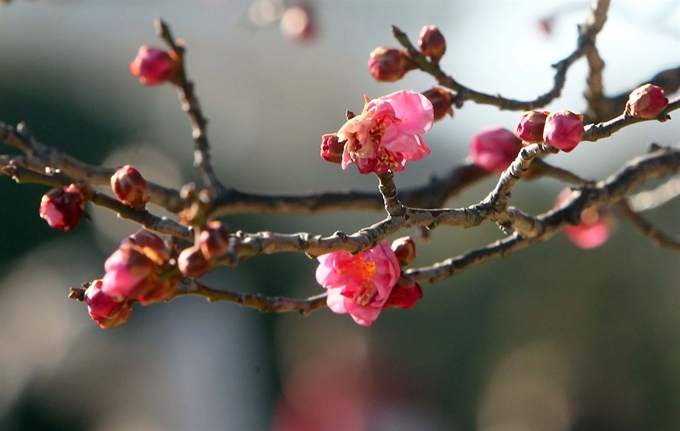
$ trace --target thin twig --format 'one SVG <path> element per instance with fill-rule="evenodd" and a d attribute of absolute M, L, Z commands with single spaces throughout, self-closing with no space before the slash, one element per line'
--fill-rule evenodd
<path fill-rule="evenodd" d="M 641 212 L 653 210 L 663 207 L 674 200 L 680 198 L 680 178 L 673 178 L 654 189 L 641 192 L 628 197 L 627 201 L 633 211 L 637 212 Z"/>
<path fill-rule="evenodd" d="M 630 221 L 632 226 L 636 228 L 639 232 L 650 239 L 656 244 L 663 247 L 669 248 L 676 251 L 680 251 L 680 239 L 674 237 L 663 232 L 654 226 L 654 225 L 632 209 L 627 199 L 618 203 L 617 206 L 623 215 Z"/>
<path fill-rule="evenodd" d="M 157 34 L 169 47 L 173 56 L 177 59 L 180 65 L 177 80 L 178 96 L 182 104 L 182 108 L 187 114 L 191 122 L 193 139 L 195 144 L 194 155 L 194 166 L 201 173 L 206 186 L 216 195 L 223 187 L 212 167 L 210 153 L 210 147 L 206 131 L 208 121 L 203 115 L 201 106 L 194 90 L 194 83 L 187 78 L 184 59 L 186 48 L 183 42 L 175 40 L 167 24 L 160 19 L 156 19 L 155 23 Z"/>
<path fill-rule="evenodd" d="M 505 98 L 497 94 L 493 95 L 480 92 L 471 89 L 458 82 L 454 78 L 442 71 L 438 64 L 433 63 L 420 53 L 410 41 L 407 35 L 395 26 L 392 26 L 392 33 L 396 40 L 408 51 L 411 58 L 420 69 L 434 77 L 440 85 L 457 92 L 456 104 L 460 106 L 465 100 L 471 100 L 479 104 L 486 104 L 496 106 L 503 110 L 530 110 L 545 106 L 560 95 L 566 81 L 566 75 L 570 66 L 584 55 L 587 50 L 594 45 L 596 37 L 604 23 L 610 0 L 596 0 L 592 11 L 585 24 L 579 27 L 579 36 L 576 49 L 567 57 L 552 66 L 556 69 L 553 86 L 549 91 L 533 100 L 523 101 Z"/>
<path fill-rule="evenodd" d="M 182 282 L 178 291 L 175 296 L 196 295 L 207 298 L 211 302 L 217 302 L 222 301 L 235 303 L 241 306 L 246 307 L 254 308 L 262 312 L 274 312 L 278 313 L 289 312 L 297 312 L 305 317 L 313 311 L 326 306 L 326 293 L 302 299 L 298 299 L 282 297 L 271 297 L 259 294 L 250 294 L 214 289 L 209 287 L 194 279 L 186 278 Z"/>

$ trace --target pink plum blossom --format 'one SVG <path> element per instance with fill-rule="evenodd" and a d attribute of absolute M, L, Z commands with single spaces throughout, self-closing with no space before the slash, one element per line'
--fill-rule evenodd
<path fill-rule="evenodd" d="M 401 269 L 394 253 L 387 242 L 382 242 L 373 249 L 364 251 L 354 255 L 346 251 L 334 252 L 318 257 L 319 265 L 316 272 L 316 279 L 319 284 L 328 290 L 327 305 L 334 312 L 340 314 L 349 313 L 356 323 L 365 326 L 370 326 L 388 302 L 393 289 L 400 277 Z"/>
<path fill-rule="evenodd" d="M 45 219 L 50 227 L 66 231 L 72 230 L 78 223 L 80 219 L 87 216 L 84 210 L 85 203 L 90 199 L 92 193 L 90 189 L 72 183 L 71 185 L 60 188 L 56 188 L 51 190 L 42 197 L 39 212 L 41 218 Z"/>
<path fill-rule="evenodd" d="M 178 61 L 166 51 L 159 49 L 146 46 L 140 47 L 136 58 L 130 63 L 129 70 L 132 75 L 138 77 L 141 83 L 148 86 L 159 85 L 168 82 L 173 82 L 177 77 L 180 65 Z"/>
<path fill-rule="evenodd" d="M 345 143 L 342 160 L 342 168 L 346 169 L 352 163 L 356 164 L 361 174 L 373 173 L 382 174 L 389 170 L 401 172 L 409 161 L 419 160 L 428 155 L 430 151 L 420 135 L 431 129 L 433 121 L 433 104 L 422 94 L 412 91 L 400 91 L 372 100 L 367 100 L 363 113 L 347 121 L 337 133 L 338 140 Z"/>
<path fill-rule="evenodd" d="M 507 169 L 517 156 L 521 148 L 521 142 L 513 133 L 506 129 L 498 127 L 484 130 L 474 136 L 470 142 L 470 157 L 474 164 L 490 172 L 502 172 Z"/>

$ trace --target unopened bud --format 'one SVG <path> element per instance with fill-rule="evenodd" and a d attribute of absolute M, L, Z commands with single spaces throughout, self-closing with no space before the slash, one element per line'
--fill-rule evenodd
<path fill-rule="evenodd" d="M 77 224 L 82 217 L 86 217 L 84 206 L 87 201 L 91 199 L 92 195 L 92 190 L 77 184 L 73 184 L 60 188 L 52 189 L 42 197 L 39 211 L 40 217 L 46 220 L 50 227 L 66 231 L 72 230 Z"/>
<path fill-rule="evenodd" d="M 203 254 L 206 259 L 210 260 L 222 254 L 227 248 L 229 244 L 229 232 L 225 226 L 218 220 L 211 220 L 206 223 L 206 228 L 200 232 L 199 239 L 199 245 Z"/>
<path fill-rule="evenodd" d="M 391 248 L 395 254 L 397 260 L 402 267 L 407 265 L 413 262 L 416 258 L 416 248 L 415 243 L 411 237 L 402 237 L 392 241 Z"/>
<path fill-rule="evenodd" d="M 453 117 L 453 110 L 452 106 L 454 94 L 440 87 L 434 87 L 422 93 L 422 94 L 429 99 L 433 106 L 433 110 L 434 116 L 433 120 L 437 121 L 443 118 L 447 114 Z"/>
<path fill-rule="evenodd" d="M 650 84 L 645 84 L 632 92 L 629 96 L 626 107 L 626 110 L 631 116 L 648 119 L 655 119 L 664 110 L 668 103 L 668 99 L 665 97 L 664 90 L 658 86 Z"/>
<path fill-rule="evenodd" d="M 145 294 L 138 296 L 139 303 L 144 306 L 162 302 L 171 299 L 177 291 L 179 286 L 178 283 L 178 277 L 169 277 L 158 283 L 155 287 Z"/>
<path fill-rule="evenodd" d="M 414 280 L 410 277 L 402 275 L 393 289 L 385 306 L 390 305 L 397 308 L 406 309 L 412 309 L 418 301 L 423 297 L 423 292 L 421 286 Z"/>
<path fill-rule="evenodd" d="M 563 151 L 568 152 L 572 151 L 580 142 L 584 135 L 583 116 L 566 110 L 552 113 L 547 116 L 544 127 L 543 141 Z"/>
<path fill-rule="evenodd" d="M 141 46 L 136 57 L 129 66 L 129 70 L 132 75 L 138 77 L 141 83 L 148 86 L 157 85 L 167 82 L 175 82 L 180 65 L 169 53 L 160 49 Z"/>
<path fill-rule="evenodd" d="M 436 26 L 430 25 L 428 26 L 424 26 L 419 36 L 419 48 L 422 54 L 429 57 L 433 63 L 438 64 L 441 58 L 446 53 L 446 41 L 439 29 Z"/>
<path fill-rule="evenodd" d="M 520 118 L 515 131 L 515 135 L 525 143 L 529 144 L 543 142 L 543 134 L 545 121 L 550 112 L 546 111 L 539 111 L 535 110 L 525 112 Z"/>
<path fill-rule="evenodd" d="M 105 329 L 110 329 L 128 321 L 130 319 L 132 311 L 132 303 L 125 300 L 119 301 L 107 295 L 101 290 L 102 280 L 95 280 L 90 285 L 85 292 L 84 296 L 91 318 L 101 327 Z"/>
<path fill-rule="evenodd" d="M 517 156 L 521 148 L 521 141 L 511 132 L 504 128 L 494 128 L 485 130 L 473 136 L 470 142 L 470 156 L 474 164 L 490 172 L 502 172 L 510 166 Z"/>
<path fill-rule="evenodd" d="M 117 170 L 112 176 L 110 181 L 113 192 L 123 203 L 139 210 L 143 210 L 150 198 L 146 188 L 146 182 L 138 170 L 130 165 L 125 165 Z"/>
<path fill-rule="evenodd" d="M 400 49 L 384 47 L 379 47 L 371 52 L 368 62 L 368 68 L 372 76 L 379 82 L 394 82 L 400 80 L 408 71 L 412 70 L 416 67 L 408 55 L 406 51 Z"/>
<path fill-rule="evenodd" d="M 178 267 L 182 274 L 189 277 L 200 277 L 206 272 L 210 265 L 209 262 L 203 254 L 200 246 L 194 245 L 183 250 L 180 254 L 177 261 Z"/>
<path fill-rule="evenodd" d="M 346 141 L 340 141 L 337 134 L 326 134 L 322 136 L 322 140 L 320 154 L 323 159 L 332 163 L 336 163 L 338 164 L 342 162 L 343 154 Z"/>

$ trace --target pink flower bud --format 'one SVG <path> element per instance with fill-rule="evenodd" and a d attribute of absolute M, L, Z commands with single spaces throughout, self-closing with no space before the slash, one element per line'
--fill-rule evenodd
<path fill-rule="evenodd" d="M 332 163 L 340 164 L 342 161 L 343 154 L 346 141 L 340 141 L 337 134 L 326 134 L 322 136 L 321 150 L 320 154 L 323 159 Z"/>
<path fill-rule="evenodd" d="M 144 229 L 141 229 L 134 234 L 128 237 L 121 242 L 121 247 L 125 247 L 134 246 L 141 250 L 148 257 L 159 265 L 170 259 L 170 254 L 164 242 L 160 237 L 148 230 Z"/>
<path fill-rule="evenodd" d="M 139 210 L 143 210 L 150 198 L 147 192 L 146 186 L 146 182 L 138 170 L 130 165 L 125 165 L 117 170 L 111 177 L 111 186 L 114 193 L 123 203 Z"/>
<path fill-rule="evenodd" d="M 433 63 L 437 64 L 446 51 L 446 42 L 438 27 L 431 25 L 423 27 L 419 36 L 419 48 L 422 54 L 429 57 Z"/>
<path fill-rule="evenodd" d="M 39 212 L 41 218 L 45 219 L 50 227 L 66 231 L 72 230 L 77 224 L 82 217 L 86 217 L 84 210 L 85 203 L 91 199 L 92 192 L 89 188 L 80 186 L 75 183 L 65 187 L 52 189 L 42 197 Z"/>
<path fill-rule="evenodd" d="M 416 247 L 414 242 L 411 237 L 402 237 L 392 241 L 391 248 L 395 254 L 397 260 L 401 266 L 405 266 L 413 262 L 416 258 Z"/>
<path fill-rule="evenodd" d="M 406 51 L 400 49 L 384 47 L 379 47 L 371 52 L 368 62 L 368 68 L 372 76 L 379 82 L 394 82 L 400 80 L 409 71 L 415 68 L 415 66 L 408 55 Z"/>
<path fill-rule="evenodd" d="M 206 229 L 201 231 L 199 237 L 199 243 L 201 251 L 207 260 L 211 260 L 220 255 L 228 248 L 230 235 L 229 232 L 225 226 L 218 220 L 209 220 L 207 223 Z"/>
<path fill-rule="evenodd" d="M 629 96 L 626 107 L 628 114 L 634 117 L 649 119 L 654 119 L 664 110 L 668 103 L 668 99 L 665 97 L 664 90 L 658 86 L 650 84 L 645 84 L 632 92 Z"/>
<path fill-rule="evenodd" d="M 390 306 L 403 309 L 412 309 L 418 301 L 423 298 L 423 292 L 421 286 L 410 277 L 402 275 L 391 293 L 388 303 L 385 304 L 385 307 Z"/>
<path fill-rule="evenodd" d="M 539 111 L 535 110 L 525 112 L 520 118 L 515 131 L 515 135 L 525 143 L 530 144 L 543 142 L 543 136 L 545 121 L 550 112 L 546 111 Z"/>
<path fill-rule="evenodd" d="M 157 85 L 167 82 L 174 82 L 180 67 L 179 62 L 175 59 L 167 52 L 159 49 L 141 46 L 136 57 L 129 66 L 129 70 L 132 75 L 138 77 L 141 83 L 148 86 Z"/>
<path fill-rule="evenodd" d="M 128 301 L 118 301 L 101 291 L 102 280 L 95 280 L 90 285 L 85 292 L 85 301 L 88 307 L 88 311 L 92 319 L 101 327 L 105 329 L 110 329 L 128 321 L 130 319 L 132 311 L 132 303 Z"/>
<path fill-rule="evenodd" d="M 587 208 L 582 212 L 579 224 L 565 227 L 563 231 L 567 238 L 578 247 L 584 249 L 590 249 L 598 247 L 605 243 L 608 239 L 614 226 L 615 222 L 611 214 L 602 208 Z M 555 206 L 559 206 L 571 193 L 571 189 L 567 188 L 558 195 Z"/>
<path fill-rule="evenodd" d="M 293 42 L 309 42 L 313 40 L 316 35 L 316 26 L 313 17 L 312 11 L 309 5 L 303 4 L 291 7 L 286 10 L 283 15 L 280 22 L 283 35 Z"/>
<path fill-rule="evenodd" d="M 453 94 L 441 87 L 434 87 L 422 93 L 422 94 L 429 99 L 433 106 L 434 120 L 435 122 L 443 118 L 447 114 L 453 117 L 453 110 L 452 106 L 453 100 Z"/>
<path fill-rule="evenodd" d="M 149 292 L 155 286 L 158 276 L 158 265 L 137 247 L 124 247 L 122 246 L 109 257 L 105 263 L 105 274 L 102 280 L 103 284 L 101 289 L 105 294 L 118 300 L 131 299 L 135 299 L 139 296 Z"/>
<path fill-rule="evenodd" d="M 474 164 L 488 171 L 495 172 L 502 172 L 507 169 L 517 156 L 521 148 L 521 142 L 513 133 L 506 129 L 499 127 L 485 130 L 472 137 L 470 144 L 470 156 Z"/>
<path fill-rule="evenodd" d="M 210 264 L 202 252 L 200 246 L 194 245 L 183 250 L 180 254 L 177 261 L 178 267 L 182 274 L 189 277 L 200 277 L 209 269 Z"/>
<path fill-rule="evenodd" d="M 568 152 L 572 150 L 578 145 L 582 138 L 584 133 L 583 116 L 566 110 L 559 112 L 555 112 L 548 115 L 545 121 L 543 136 L 543 141 L 563 151 Z"/>

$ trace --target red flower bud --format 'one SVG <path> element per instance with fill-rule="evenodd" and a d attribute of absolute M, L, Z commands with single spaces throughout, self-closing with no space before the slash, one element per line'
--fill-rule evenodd
<path fill-rule="evenodd" d="M 664 110 L 668 103 L 668 99 L 665 97 L 664 90 L 658 86 L 650 84 L 645 84 L 632 92 L 629 96 L 626 107 L 628 114 L 634 117 L 649 119 L 654 119 Z"/>
<path fill-rule="evenodd" d="M 494 128 L 482 131 L 473 137 L 470 143 L 470 156 L 474 164 L 488 171 L 495 172 L 501 172 L 508 168 L 517 156 L 521 148 L 521 142 L 513 133 L 506 129 L 502 128 Z"/>
<path fill-rule="evenodd" d="M 556 112 L 549 114 L 545 121 L 543 136 L 543 141 L 563 151 L 568 152 L 572 150 L 578 145 L 584 135 L 583 116 L 566 110 L 560 112 Z"/>
<path fill-rule="evenodd" d="M 419 36 L 419 48 L 422 54 L 429 57 L 433 63 L 437 64 L 446 51 L 446 42 L 438 27 L 431 25 L 427 26 L 424 26 Z"/>
<path fill-rule="evenodd" d="M 395 254 L 400 266 L 405 266 L 411 263 L 415 260 L 416 256 L 416 247 L 414 242 L 411 237 L 402 237 L 392 241 L 391 248 Z"/>
<path fill-rule="evenodd" d="M 118 301 L 101 291 L 102 280 L 95 280 L 90 285 L 85 292 L 85 301 L 88 307 L 88 311 L 92 319 L 102 328 L 107 329 L 115 327 L 126 322 L 130 319 L 132 311 L 132 303 L 129 301 Z"/>
<path fill-rule="evenodd" d="M 281 18 L 280 24 L 283 35 L 293 42 L 309 42 L 313 40 L 316 34 L 316 27 L 311 9 L 308 5 L 302 4 L 300 5 L 291 7 L 286 10 Z"/>
<path fill-rule="evenodd" d="M 112 176 L 110 181 L 113 192 L 123 203 L 139 210 L 143 210 L 150 198 L 146 189 L 146 182 L 138 170 L 130 165 L 125 165 L 117 170 Z"/>
<path fill-rule="evenodd" d="M 336 134 L 326 134 L 322 136 L 321 150 L 320 154 L 323 159 L 332 163 L 340 164 L 342 161 L 344 149 L 346 141 L 340 141 Z"/>
<path fill-rule="evenodd" d="M 406 51 L 400 49 L 384 47 L 379 47 L 372 51 L 368 63 L 368 68 L 372 76 L 379 82 L 394 82 L 400 80 L 408 71 L 412 70 L 416 67 L 411 60 Z"/>
<path fill-rule="evenodd" d="M 174 82 L 180 67 L 179 62 L 175 59 L 167 52 L 159 49 L 141 46 L 136 57 L 129 66 L 129 70 L 132 75 L 138 77 L 141 83 L 148 86 L 157 85 L 167 82 Z"/>
<path fill-rule="evenodd" d="M 170 277 L 155 285 L 149 292 L 138 296 L 139 303 L 144 306 L 162 302 L 172 298 L 178 289 L 178 277 Z"/>
<path fill-rule="evenodd" d="M 222 254 L 227 248 L 229 244 L 229 232 L 225 226 L 220 221 L 214 220 L 207 221 L 206 229 L 200 232 L 199 239 L 199 245 L 202 252 L 206 259 L 210 260 Z"/>
<path fill-rule="evenodd" d="M 66 231 L 72 230 L 77 224 L 82 217 L 86 217 L 84 210 L 85 203 L 91 199 L 92 192 L 89 188 L 80 186 L 76 184 L 72 184 L 61 188 L 52 189 L 42 197 L 39 212 L 40 216 L 47 221 L 50 227 Z"/>
<path fill-rule="evenodd" d="M 453 94 L 441 87 L 434 87 L 422 93 L 422 94 L 429 99 L 433 106 L 434 120 L 435 122 L 443 118 L 447 114 L 453 117 L 453 110 L 452 106 L 453 98 Z"/>
<path fill-rule="evenodd" d="M 422 289 L 418 283 L 410 277 L 402 275 L 393 289 L 387 302 L 383 308 L 385 308 L 389 305 L 397 308 L 406 309 L 412 309 L 418 301 L 423 297 L 423 293 Z"/>
<path fill-rule="evenodd" d="M 180 254 L 177 261 L 178 267 L 182 274 L 189 277 L 200 277 L 206 272 L 210 265 L 210 264 L 202 252 L 200 246 L 194 245 L 183 250 Z"/>
<path fill-rule="evenodd" d="M 543 136 L 545 121 L 550 112 L 546 111 L 539 111 L 535 110 L 525 112 L 520 118 L 515 131 L 515 135 L 525 143 L 527 144 L 543 142 Z"/>

